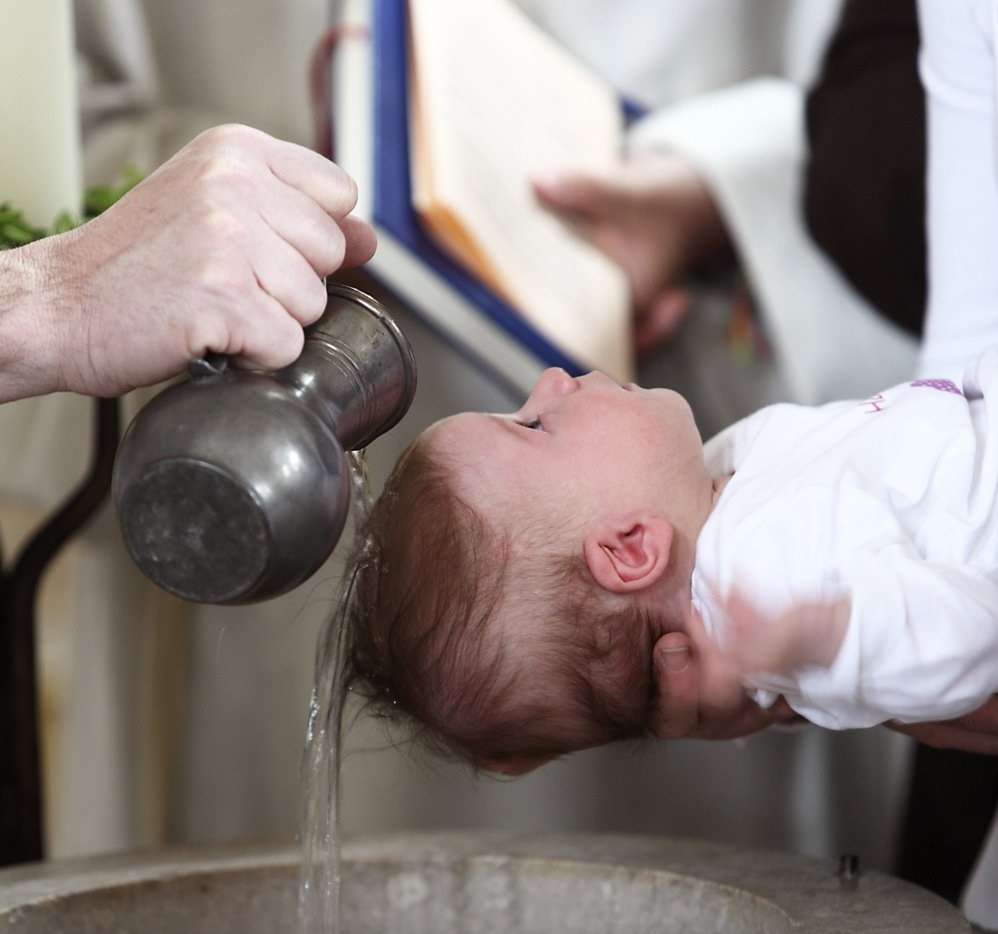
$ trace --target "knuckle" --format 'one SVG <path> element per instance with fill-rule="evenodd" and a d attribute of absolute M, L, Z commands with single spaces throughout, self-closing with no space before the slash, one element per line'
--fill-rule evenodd
<path fill-rule="evenodd" d="M 252 172 L 244 156 L 232 150 L 214 152 L 205 156 L 201 161 L 193 180 L 193 196 L 195 200 L 200 199 L 205 204 L 212 206 L 221 191 L 230 196 L 234 193 L 244 194 L 252 183 Z"/>
<path fill-rule="evenodd" d="M 231 345 L 230 330 L 222 316 L 210 311 L 187 315 L 184 331 L 184 336 L 188 359 L 201 356 L 208 352 L 229 352 Z"/>
<path fill-rule="evenodd" d="M 200 287 L 216 304 L 223 298 L 227 303 L 234 297 L 243 294 L 248 286 L 248 277 L 242 264 L 234 260 L 225 253 L 221 252 L 212 254 L 203 260 L 197 274 L 197 281 Z"/>
<path fill-rule="evenodd" d="M 252 201 L 251 186 L 257 186 L 258 161 L 248 144 L 237 135 L 219 135 L 202 144 L 192 176 L 193 198 L 208 197 L 210 202 L 220 190 L 229 193 L 235 192 Z M 216 128 L 213 133 L 225 128 Z"/>
<path fill-rule="evenodd" d="M 260 132 L 248 126 L 234 122 L 219 125 L 203 131 L 195 140 L 203 148 L 212 150 L 242 147 L 260 136 Z"/>
<path fill-rule="evenodd" d="M 205 209 L 199 221 L 199 226 L 203 234 L 207 236 L 212 244 L 231 244 L 234 239 L 244 231 L 244 223 L 230 211 L 220 206 L 212 206 Z"/>

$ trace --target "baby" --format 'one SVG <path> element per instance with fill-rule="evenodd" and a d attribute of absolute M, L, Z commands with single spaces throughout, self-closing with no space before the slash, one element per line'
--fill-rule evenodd
<path fill-rule="evenodd" d="M 982 705 L 998 685 L 998 354 L 990 351 L 969 372 L 962 389 L 947 380 L 915 380 L 862 400 L 811 407 L 776 405 L 763 409 L 703 445 L 687 402 L 675 392 L 619 385 L 599 372 L 575 379 L 557 368 L 543 373 L 523 408 L 512 416 L 465 413 L 434 424 L 404 453 L 369 520 L 370 548 L 356 578 L 354 667 L 373 693 L 412 714 L 438 743 L 486 769 L 518 773 L 573 750 L 646 733 L 655 693 L 650 664 L 655 643 L 669 632 L 686 632 L 698 656 L 705 691 L 719 698 L 748 689 L 762 706 L 782 695 L 805 719 L 833 729 L 867 727 L 889 719 L 910 722 L 955 718 Z"/>

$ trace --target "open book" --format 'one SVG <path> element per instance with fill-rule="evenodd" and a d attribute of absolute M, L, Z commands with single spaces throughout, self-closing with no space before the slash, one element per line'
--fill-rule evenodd
<path fill-rule="evenodd" d="M 613 90 L 538 28 L 509 0 L 409 0 L 410 46 L 410 129 L 411 181 L 414 206 L 422 222 L 442 248 L 505 299 L 550 340 L 584 365 L 600 369 L 619 379 L 632 378 L 629 294 L 624 272 L 535 202 L 529 178 L 555 169 L 600 170 L 618 156 L 622 130 L 621 105 Z"/>

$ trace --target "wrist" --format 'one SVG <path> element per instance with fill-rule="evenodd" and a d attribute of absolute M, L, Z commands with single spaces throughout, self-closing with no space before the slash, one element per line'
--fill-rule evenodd
<path fill-rule="evenodd" d="M 66 324 L 74 307 L 70 277 L 62 272 L 69 267 L 63 255 L 73 232 L 0 253 L 0 403 L 68 389 L 63 369 Z"/>
<path fill-rule="evenodd" d="M 710 262 L 731 248 L 726 225 L 712 191 L 705 178 L 695 165 L 682 155 L 672 150 L 646 150 L 632 157 L 638 172 L 645 178 L 651 200 L 658 203 L 660 214 L 675 238 L 676 261 L 682 270 L 687 271 Z"/>
<path fill-rule="evenodd" d="M 726 225 L 712 191 L 701 173 L 692 164 L 681 162 L 675 167 L 677 196 L 676 201 L 677 225 L 683 236 L 685 253 L 685 268 L 692 271 L 709 264 L 729 251 L 731 244 Z"/>

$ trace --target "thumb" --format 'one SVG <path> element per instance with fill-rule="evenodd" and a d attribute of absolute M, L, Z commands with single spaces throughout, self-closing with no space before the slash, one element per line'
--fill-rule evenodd
<path fill-rule="evenodd" d="M 698 670 L 691 649 L 691 642 L 685 634 L 674 632 L 662 636 L 653 647 L 653 672 L 656 690 L 650 725 L 651 732 L 658 738 L 676 738 L 688 735 L 696 728 L 698 720 L 699 690 Z"/>
<path fill-rule="evenodd" d="M 531 178 L 531 184 L 535 197 L 543 206 L 556 213 L 574 214 L 589 217 L 604 217 L 614 212 L 620 205 L 622 194 L 618 187 L 606 179 L 591 175 L 579 175 L 554 173 Z"/>

